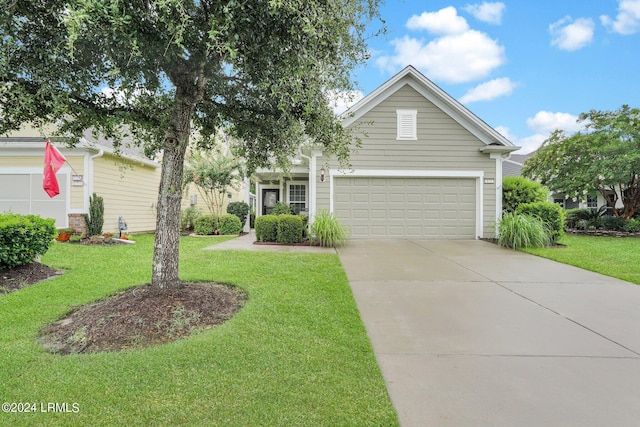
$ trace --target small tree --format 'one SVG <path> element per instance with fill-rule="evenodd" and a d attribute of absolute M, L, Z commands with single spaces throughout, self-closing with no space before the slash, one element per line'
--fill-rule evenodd
<path fill-rule="evenodd" d="M 227 193 L 232 189 L 237 191 L 241 177 L 239 170 L 239 165 L 237 161 L 231 157 L 209 153 L 194 153 L 186 162 L 184 174 L 184 187 L 193 182 L 201 196 L 205 201 L 209 210 L 213 215 L 220 216 L 224 213 L 222 209 Z"/>
<path fill-rule="evenodd" d="M 103 198 L 94 193 L 89 200 L 89 214 L 84 214 L 87 236 L 101 235 L 103 230 L 104 222 L 104 205 Z"/>

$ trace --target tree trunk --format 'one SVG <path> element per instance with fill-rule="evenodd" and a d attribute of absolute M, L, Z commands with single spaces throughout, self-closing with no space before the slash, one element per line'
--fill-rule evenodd
<path fill-rule="evenodd" d="M 180 101 L 179 90 L 176 97 L 178 101 L 174 109 L 172 119 L 172 129 L 167 132 L 164 145 L 159 193 L 157 207 L 156 233 L 154 249 L 152 279 L 151 284 L 156 287 L 163 288 L 178 287 L 180 283 L 179 276 L 179 246 L 180 218 L 184 161 L 185 155 L 189 140 L 191 115 L 193 108 L 192 104 L 187 101 Z"/>

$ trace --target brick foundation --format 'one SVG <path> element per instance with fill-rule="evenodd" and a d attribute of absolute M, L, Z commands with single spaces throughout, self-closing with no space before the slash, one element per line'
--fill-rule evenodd
<path fill-rule="evenodd" d="M 75 214 L 68 214 L 69 227 L 74 229 L 76 235 L 84 235 L 86 232 L 86 225 L 83 214 L 73 213 Z"/>

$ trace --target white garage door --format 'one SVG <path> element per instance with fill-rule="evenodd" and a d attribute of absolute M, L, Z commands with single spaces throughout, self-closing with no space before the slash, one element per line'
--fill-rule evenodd
<path fill-rule="evenodd" d="M 42 187 L 43 174 L 0 174 L 0 212 L 10 212 L 22 214 L 36 214 L 46 218 L 54 218 L 56 222 L 56 227 L 65 227 L 68 222 L 66 209 L 67 199 L 67 175 L 58 173 L 57 176 L 60 190 L 60 194 L 51 199 L 45 192 Z"/>
<path fill-rule="evenodd" d="M 412 238 L 435 239 L 476 239 L 476 179 L 460 178 L 409 178 L 335 177 L 334 182 L 334 213 L 350 230 L 352 238 Z"/>

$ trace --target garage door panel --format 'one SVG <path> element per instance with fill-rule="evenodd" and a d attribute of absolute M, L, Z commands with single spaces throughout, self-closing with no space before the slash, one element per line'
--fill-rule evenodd
<path fill-rule="evenodd" d="M 461 178 L 387 178 L 337 177 L 334 181 L 334 209 L 337 217 L 341 219 L 350 230 L 353 238 L 365 237 L 376 238 L 393 237 L 458 239 L 476 237 L 476 180 Z"/>

